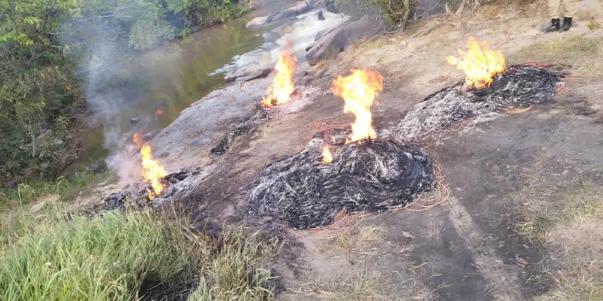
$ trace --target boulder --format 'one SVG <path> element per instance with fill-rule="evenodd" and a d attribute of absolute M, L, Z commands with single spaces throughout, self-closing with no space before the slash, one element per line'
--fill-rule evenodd
<path fill-rule="evenodd" d="M 325 0 L 305 0 L 303 1 L 299 1 L 294 5 L 288 8 L 268 16 L 256 17 L 246 24 L 246 27 L 251 28 L 256 28 L 264 26 L 270 23 L 291 18 L 309 11 L 320 6 L 325 5 Z"/>
<path fill-rule="evenodd" d="M 349 45 L 354 42 L 361 39 L 367 38 L 376 34 L 383 30 L 383 26 L 381 22 L 374 22 L 366 15 L 355 21 L 348 22 L 336 28 L 326 32 L 322 32 L 317 34 L 315 43 L 307 50 L 306 57 L 307 60 L 310 65 L 314 65 L 323 60 L 336 57 L 341 52 Z"/>

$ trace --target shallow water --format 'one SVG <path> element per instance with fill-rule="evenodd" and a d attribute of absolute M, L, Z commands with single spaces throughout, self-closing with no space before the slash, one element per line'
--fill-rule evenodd
<path fill-rule="evenodd" d="M 128 101 L 112 117 L 113 123 L 111 127 L 116 129 L 116 135 L 120 135 L 127 140 L 132 131 L 140 131 L 144 133 L 152 133 L 168 125 L 177 118 L 181 111 L 210 92 L 225 85 L 223 74 L 208 75 L 218 68 L 230 62 L 234 56 L 244 53 L 260 46 L 262 42 L 261 31 L 248 29 L 244 26 L 253 15 L 249 15 L 229 22 L 204 29 L 185 38 L 176 40 L 157 48 L 140 54 L 121 63 L 120 69 L 125 70 L 125 74 L 120 74 L 120 78 L 124 80 L 124 85 L 133 86 L 128 91 Z M 83 133 L 85 149 L 80 155 L 75 165 L 79 167 L 104 160 L 110 151 L 104 148 L 105 134 L 102 122 L 92 123 L 93 130 Z"/>

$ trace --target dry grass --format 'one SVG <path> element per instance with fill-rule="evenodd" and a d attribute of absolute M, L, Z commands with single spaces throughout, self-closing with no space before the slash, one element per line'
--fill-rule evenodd
<path fill-rule="evenodd" d="M 358 301 L 369 300 L 391 300 L 391 298 L 383 294 L 384 290 L 383 288 L 385 284 L 382 280 L 378 273 L 359 272 L 351 275 L 340 276 L 330 280 L 323 280 L 311 282 L 304 285 L 296 294 L 297 298 L 304 297 L 308 300 L 339 300 L 343 301 L 354 300 Z"/>
<path fill-rule="evenodd" d="M 546 267 L 548 276 L 553 279 L 556 285 L 549 293 L 539 297 L 539 300 L 603 300 L 603 235 L 603 189 L 591 183 L 586 183 L 573 190 L 562 193 L 559 197 L 555 198 L 537 200 L 533 199 L 525 200 L 527 205 L 523 209 L 522 220 L 517 226 L 517 231 L 524 237 L 545 247 L 554 266 Z"/>
<path fill-rule="evenodd" d="M 369 257 L 379 253 L 378 243 L 383 241 L 384 237 L 384 230 L 377 226 L 373 225 L 361 225 L 357 224 L 345 229 L 334 233 L 334 237 L 327 242 L 322 248 L 322 251 L 337 256 L 344 256 L 349 263 L 354 264 L 365 261 Z"/>
<path fill-rule="evenodd" d="M 584 36 L 569 36 L 561 35 L 546 41 L 533 44 L 516 52 L 510 56 L 510 61 L 519 61 L 521 62 L 535 60 L 545 63 L 564 64 L 571 65 L 573 69 L 583 75 L 603 75 L 603 62 L 600 58 L 603 56 L 603 38 L 592 38 Z"/>

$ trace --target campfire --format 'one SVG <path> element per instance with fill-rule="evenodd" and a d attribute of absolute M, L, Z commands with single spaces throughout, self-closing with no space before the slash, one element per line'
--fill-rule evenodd
<path fill-rule="evenodd" d="M 465 83 L 468 88 L 482 89 L 489 87 L 493 82 L 495 77 L 503 73 L 506 69 L 506 65 L 504 55 L 499 51 L 490 50 L 488 42 L 479 42 L 473 38 L 469 38 L 467 46 L 467 51 L 458 50 L 460 57 L 448 56 L 448 63 L 452 65 L 456 65 L 458 69 L 464 71 L 465 75 Z"/>
<path fill-rule="evenodd" d="M 293 79 L 296 68 L 297 61 L 294 55 L 289 50 L 285 50 L 280 54 L 275 67 L 276 73 L 271 86 L 268 89 L 266 97 L 261 100 L 261 105 L 266 108 L 283 104 L 289 102 L 293 93 L 295 92 L 295 85 Z"/>
<path fill-rule="evenodd" d="M 139 133 L 135 133 L 133 137 L 133 143 L 140 149 L 141 161 L 141 175 L 146 183 L 150 184 L 150 188 L 148 190 L 148 198 L 152 200 L 155 196 L 159 195 L 164 191 L 165 187 L 163 180 L 167 173 L 157 160 L 153 160 L 152 150 L 151 146 L 143 141 L 142 137 Z"/>

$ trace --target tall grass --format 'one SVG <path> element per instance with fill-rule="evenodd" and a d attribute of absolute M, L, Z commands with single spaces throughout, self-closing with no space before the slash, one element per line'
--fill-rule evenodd
<path fill-rule="evenodd" d="M 217 239 L 194 233 L 182 223 L 148 212 L 110 213 L 95 217 L 73 216 L 66 218 L 66 214 L 55 210 L 44 216 L 20 213 L 18 217 L 27 219 L 3 225 L 2 231 L 12 230 L 12 235 L 3 233 L 0 243 L 0 300 L 13 301 L 28 300 L 93 300 L 138 300 L 151 294 L 156 297 L 184 296 L 194 282 L 199 285 L 189 300 L 264 300 L 272 297 L 268 285 L 270 272 L 259 267 L 263 260 L 273 255 L 277 246 L 239 228 L 227 231 Z"/>
<path fill-rule="evenodd" d="M 111 213 L 101 217 L 90 218 L 80 217 L 53 225 L 47 224 L 45 229 L 41 228 L 19 240 L 16 244 L 3 252 L 0 264 L 0 300 L 129 300 L 132 296 L 136 296 L 142 281 L 152 279 L 160 282 L 172 278 L 189 267 L 187 256 L 162 235 L 164 231 L 158 223 L 153 222 L 149 214 L 137 213 L 124 215 Z"/>

